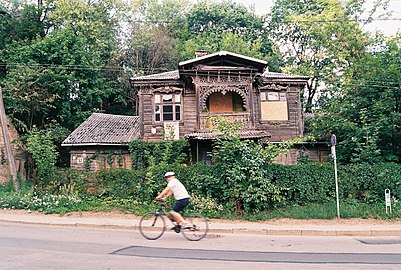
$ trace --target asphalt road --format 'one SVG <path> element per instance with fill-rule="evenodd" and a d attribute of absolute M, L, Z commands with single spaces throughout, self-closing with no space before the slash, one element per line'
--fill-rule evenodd
<path fill-rule="evenodd" d="M 81 228 L 0 223 L 0 269 L 157 269 L 277 269 L 401 269 L 401 237 L 346 237 L 276 236 L 244 235 L 222 235 L 212 234 L 208 237 L 198 242 L 189 242 L 181 235 L 173 233 L 166 233 L 160 240 L 150 241 L 142 238 L 138 231 L 120 230 L 115 229 Z"/>

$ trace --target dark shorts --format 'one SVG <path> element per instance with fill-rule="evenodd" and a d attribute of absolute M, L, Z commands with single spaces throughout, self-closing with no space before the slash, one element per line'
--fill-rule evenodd
<path fill-rule="evenodd" d="M 183 199 L 177 200 L 175 204 L 172 209 L 173 211 L 177 212 L 181 212 L 185 207 L 189 205 L 190 201 L 190 199 L 189 198 L 185 198 Z"/>

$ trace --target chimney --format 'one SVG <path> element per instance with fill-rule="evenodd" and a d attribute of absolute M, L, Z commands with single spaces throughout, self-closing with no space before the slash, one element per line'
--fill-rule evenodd
<path fill-rule="evenodd" d="M 208 55 L 208 51 L 206 50 L 196 50 L 195 53 L 196 58 L 201 57 Z"/>

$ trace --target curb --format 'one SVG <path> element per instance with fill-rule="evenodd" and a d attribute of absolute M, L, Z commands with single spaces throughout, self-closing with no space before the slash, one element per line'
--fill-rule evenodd
<path fill-rule="evenodd" d="M 320 230 L 312 229 L 314 230 L 298 229 L 256 229 L 238 228 L 234 229 L 218 228 L 209 228 L 209 234 L 237 234 L 260 235 L 275 235 L 298 236 L 401 236 L 401 229 L 389 230 L 374 229 L 358 230 L 326 230 L 324 229 Z M 64 222 L 53 222 L 31 221 L 4 219 L 0 219 L 0 223 L 10 223 L 32 225 L 41 225 L 50 226 L 69 227 L 92 228 L 121 229 L 132 230 L 138 231 L 138 225 L 107 224 L 99 224 L 79 222 L 70 223 Z"/>

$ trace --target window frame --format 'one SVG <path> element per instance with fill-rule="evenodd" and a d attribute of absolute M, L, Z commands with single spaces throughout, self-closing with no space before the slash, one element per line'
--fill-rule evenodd
<path fill-rule="evenodd" d="M 176 93 L 178 92 L 170 93 L 164 93 L 156 92 L 153 96 L 153 114 L 152 118 L 154 123 L 173 122 L 182 121 L 182 93 Z M 171 106 L 171 112 L 166 112 L 167 106 Z M 171 96 L 171 101 L 165 99 L 167 96 Z M 173 119 L 165 119 L 168 114 Z"/>

